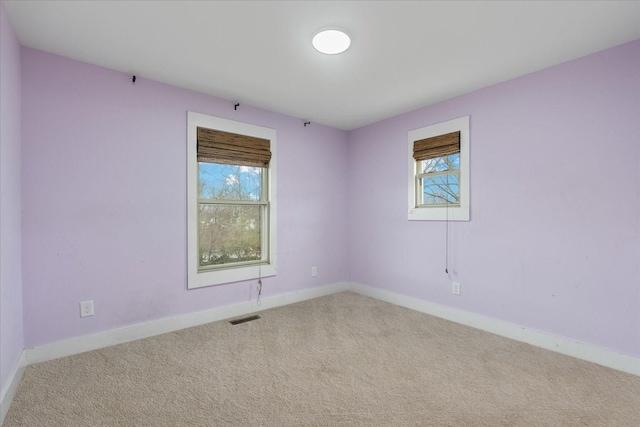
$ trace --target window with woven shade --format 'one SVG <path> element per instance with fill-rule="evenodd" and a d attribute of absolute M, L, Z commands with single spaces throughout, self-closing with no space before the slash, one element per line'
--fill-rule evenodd
<path fill-rule="evenodd" d="M 469 117 L 465 117 L 425 127 L 409 132 L 409 219 L 438 220 L 469 220 L 469 173 L 468 169 L 469 159 Z"/>
<path fill-rule="evenodd" d="M 460 131 L 445 134 L 414 141 L 413 157 L 417 164 L 416 184 L 417 188 L 416 206 L 453 205 L 459 206 Z"/>
<path fill-rule="evenodd" d="M 190 151 L 189 186 L 190 225 L 189 232 L 189 288 L 205 286 L 267 276 L 275 274 L 275 239 L 274 166 L 275 130 L 195 113 L 189 113 L 189 126 L 188 135 Z"/>

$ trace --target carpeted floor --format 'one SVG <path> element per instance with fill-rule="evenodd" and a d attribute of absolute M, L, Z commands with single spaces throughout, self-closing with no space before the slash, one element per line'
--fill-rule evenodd
<path fill-rule="evenodd" d="M 260 312 L 261 319 L 235 326 L 222 321 L 43 363 L 27 367 L 3 426 L 619 426 L 640 426 L 640 377 L 564 356 L 359 295 L 347 292 Z"/>

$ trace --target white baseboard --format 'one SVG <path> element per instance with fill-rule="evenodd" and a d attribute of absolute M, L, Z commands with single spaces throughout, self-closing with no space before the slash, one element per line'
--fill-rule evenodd
<path fill-rule="evenodd" d="M 264 298 L 259 308 L 254 301 L 241 303 L 159 320 L 38 346 L 28 349 L 23 352 L 27 364 L 32 364 L 132 341 L 216 321 L 303 301 L 344 291 L 350 291 L 448 320 L 539 347 L 629 373 L 640 376 L 640 359 L 595 346 L 556 336 L 511 323 L 409 297 L 356 283 L 342 282 Z"/>
<path fill-rule="evenodd" d="M 350 283 L 349 290 L 359 294 L 401 306 L 488 332 L 501 336 L 573 357 L 632 374 L 640 376 L 640 359 L 595 346 L 552 335 L 507 322 L 452 308 L 431 303 L 426 301 L 355 283 Z"/>
<path fill-rule="evenodd" d="M 79 337 L 33 347 L 25 350 L 28 364 L 32 364 L 132 341 L 216 321 L 290 304 L 348 290 L 350 284 L 342 282 L 264 298 L 258 308 L 256 301 L 250 301 L 174 317 L 167 318 Z"/>
<path fill-rule="evenodd" d="M 0 393 L 0 426 L 2 425 L 11 403 L 15 395 L 25 369 L 27 362 L 26 352 L 22 351 L 20 356 L 10 375 L 7 383 Z"/>

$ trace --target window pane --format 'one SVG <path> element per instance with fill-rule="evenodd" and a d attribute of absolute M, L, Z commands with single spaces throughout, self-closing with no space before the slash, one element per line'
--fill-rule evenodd
<path fill-rule="evenodd" d="M 423 205 L 432 205 L 455 204 L 459 204 L 459 182 L 457 173 L 432 177 L 428 177 L 422 178 L 423 200 Z"/>
<path fill-rule="evenodd" d="M 451 170 L 459 170 L 460 153 L 456 153 L 451 155 L 421 161 L 421 167 L 422 173 L 429 173 L 446 171 Z"/>
<path fill-rule="evenodd" d="M 261 259 L 261 214 L 262 206 L 248 205 L 243 206 L 221 205 L 209 205 L 199 204 L 199 267 L 209 266 Z"/>
<path fill-rule="evenodd" d="M 235 165 L 213 163 L 199 162 L 199 179 L 198 198 L 203 199 L 245 200 L 260 201 L 262 196 L 262 180 L 263 168 Z"/>

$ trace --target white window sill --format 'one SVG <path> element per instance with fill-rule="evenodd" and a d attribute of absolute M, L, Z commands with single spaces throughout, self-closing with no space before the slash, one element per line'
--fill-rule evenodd
<path fill-rule="evenodd" d="M 261 277 L 268 277 L 276 275 L 276 266 L 269 264 L 264 264 L 259 267 L 255 265 L 245 267 L 231 268 L 200 272 L 190 275 L 189 280 L 189 289 L 197 288 L 215 285 L 244 281 L 257 279 Z"/>
<path fill-rule="evenodd" d="M 441 207 L 429 207 L 425 208 L 417 208 L 409 209 L 408 214 L 408 220 L 421 220 L 444 221 L 469 221 L 469 207 L 459 207 L 451 208 Z"/>

